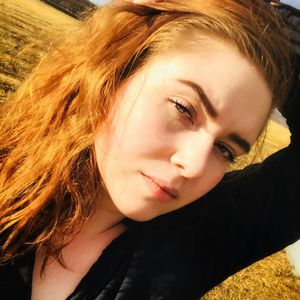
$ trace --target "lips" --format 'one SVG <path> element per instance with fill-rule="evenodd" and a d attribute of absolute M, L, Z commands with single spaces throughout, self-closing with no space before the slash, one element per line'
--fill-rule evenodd
<path fill-rule="evenodd" d="M 161 201 L 162 202 L 169 202 L 177 198 L 179 194 L 177 189 L 174 188 L 162 182 L 161 180 L 142 174 L 144 178 L 154 197 Z"/>
<path fill-rule="evenodd" d="M 161 188 L 169 194 L 175 199 L 178 197 L 178 191 L 176 189 L 168 187 L 156 182 Z"/>

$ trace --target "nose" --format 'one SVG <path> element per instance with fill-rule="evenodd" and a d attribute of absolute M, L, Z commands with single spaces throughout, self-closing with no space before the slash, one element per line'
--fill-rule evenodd
<path fill-rule="evenodd" d="M 201 177 L 206 171 L 207 166 L 210 159 L 214 143 L 214 139 L 209 133 L 205 131 L 199 132 L 191 132 L 179 141 L 178 142 L 178 146 L 176 150 L 173 154 L 170 159 L 172 165 L 176 166 L 179 171 L 181 175 L 187 178 L 194 178 Z"/>

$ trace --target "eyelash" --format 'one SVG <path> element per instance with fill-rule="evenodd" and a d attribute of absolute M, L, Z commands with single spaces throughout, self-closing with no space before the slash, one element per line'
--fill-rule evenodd
<path fill-rule="evenodd" d="M 188 107 L 178 99 L 169 99 L 174 105 L 178 112 L 183 115 L 187 118 L 192 122 L 193 122 L 193 117 L 192 113 Z"/>
<path fill-rule="evenodd" d="M 220 154 L 225 160 L 233 164 L 234 163 L 236 163 L 236 155 L 234 151 L 232 150 L 227 146 L 219 142 L 215 143 L 216 148 L 217 147 Z M 178 112 L 183 115 L 187 118 L 193 123 L 193 116 L 189 108 L 183 103 L 178 99 L 169 99 L 174 105 Z M 224 155 L 225 154 L 221 151 L 220 147 L 228 153 Z"/>
<path fill-rule="evenodd" d="M 231 163 L 236 163 L 236 155 L 233 150 L 230 149 L 230 148 L 223 144 L 219 142 L 215 143 L 215 145 L 218 149 L 219 152 L 225 160 Z M 225 152 L 220 150 L 224 150 L 228 153 L 226 154 L 223 153 Z"/>

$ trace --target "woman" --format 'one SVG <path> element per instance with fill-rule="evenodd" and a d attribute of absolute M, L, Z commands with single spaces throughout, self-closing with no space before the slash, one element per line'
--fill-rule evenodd
<path fill-rule="evenodd" d="M 2 267 L 0 273 L 2 294 L 8 293 L 11 299 L 186 299 L 196 299 L 229 275 L 299 236 L 299 222 L 295 215 L 297 189 L 287 196 L 288 203 L 293 205 L 292 212 L 286 208 L 281 198 L 286 189 L 297 186 L 297 179 L 294 175 L 299 165 L 296 142 L 261 166 L 255 166 L 249 174 L 214 188 L 237 157 L 247 152 L 261 133 L 273 106 L 281 105 L 286 97 L 291 70 L 288 40 L 273 10 L 261 1 L 176 1 L 144 7 L 120 2 L 95 12 L 76 34 L 68 39 L 41 64 L 15 96 L 1 108 L 1 221 Z M 273 227 L 274 218 L 279 215 L 278 205 L 289 212 L 286 232 L 280 236 L 280 226 Z M 258 194 L 257 189 L 263 183 L 266 189 Z M 278 180 L 284 181 L 284 186 L 272 185 Z M 221 214 L 211 214 L 217 206 Z M 290 174 L 282 178 L 287 170 Z"/>

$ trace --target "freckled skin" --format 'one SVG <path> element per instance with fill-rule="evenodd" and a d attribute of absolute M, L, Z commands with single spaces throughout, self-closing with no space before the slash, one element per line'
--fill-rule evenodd
<path fill-rule="evenodd" d="M 207 43 L 182 51 L 174 51 L 170 54 L 157 57 L 140 70 L 121 87 L 117 96 L 118 104 L 112 113 L 110 127 L 97 133 L 95 147 L 98 167 L 108 193 L 100 203 L 100 207 L 121 217 L 125 216 L 141 221 L 148 220 L 187 205 L 204 195 L 220 181 L 225 173 L 229 164 L 228 155 L 229 150 L 236 155 L 242 154 L 243 150 L 228 137 L 233 131 L 253 145 L 264 125 L 271 107 L 271 93 L 266 83 L 254 66 L 235 49 L 224 43 L 211 39 Z M 212 118 L 206 110 L 193 89 L 178 80 L 186 80 L 197 83 L 201 87 L 218 113 L 218 118 Z M 176 191 L 177 197 L 166 202 L 159 201 L 160 193 L 156 194 L 145 182 L 144 175 L 153 179 L 158 185 L 156 190 L 163 192 L 159 188 L 166 186 Z"/>

